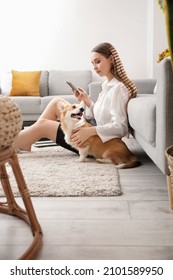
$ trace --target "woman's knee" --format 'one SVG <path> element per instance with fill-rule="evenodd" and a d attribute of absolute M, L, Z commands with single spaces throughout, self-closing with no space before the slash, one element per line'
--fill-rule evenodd
<path fill-rule="evenodd" d="M 63 100 L 63 98 L 57 96 L 58 97 L 54 97 L 52 100 L 53 103 L 56 103 L 60 101 L 61 100 Z"/>
<path fill-rule="evenodd" d="M 54 108 L 54 109 L 59 116 L 59 112 L 63 109 L 62 108 L 68 104 L 70 103 L 64 99 L 60 97 L 54 97 L 51 102 L 51 103 Z"/>
<path fill-rule="evenodd" d="M 63 107 L 70 104 L 68 101 L 60 97 L 59 97 L 55 99 L 56 105 L 58 109 L 58 110 L 62 110 Z"/>

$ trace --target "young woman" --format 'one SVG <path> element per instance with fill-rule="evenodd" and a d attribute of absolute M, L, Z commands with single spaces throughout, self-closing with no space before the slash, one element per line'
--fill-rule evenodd
<path fill-rule="evenodd" d="M 114 47 L 109 43 L 101 43 L 94 48 L 91 53 L 91 62 L 96 73 L 101 77 L 106 77 L 105 81 L 102 85 L 102 90 L 95 104 L 93 102 L 85 91 L 80 87 L 79 92 L 73 91 L 78 101 L 84 101 L 86 108 L 86 115 L 87 119 L 94 119 L 96 125 L 91 127 L 81 127 L 74 130 L 71 137 L 73 143 L 78 146 L 82 145 L 88 138 L 94 135 L 98 135 L 104 143 L 105 142 L 113 138 L 122 138 L 128 131 L 128 125 L 127 106 L 129 99 L 135 97 L 137 92 L 136 87 L 132 81 L 128 79 L 118 54 Z M 57 102 L 62 102 L 60 98 L 56 97 L 48 105 L 37 121 L 33 125 L 26 129 L 21 131 L 14 142 L 14 147 L 24 150 L 30 151 L 33 143 L 44 137 L 51 139 L 59 145 L 75 152 L 78 152 L 65 142 L 63 133 L 60 124 L 57 120 L 60 116 L 60 113 L 57 109 Z"/>

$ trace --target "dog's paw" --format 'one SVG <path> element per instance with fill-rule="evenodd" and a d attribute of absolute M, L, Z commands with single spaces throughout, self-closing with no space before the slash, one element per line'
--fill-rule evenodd
<path fill-rule="evenodd" d="M 100 163 L 103 163 L 103 159 L 97 158 L 96 161 Z"/>
<path fill-rule="evenodd" d="M 81 162 L 85 162 L 85 158 L 79 158 L 79 160 L 78 158 L 76 162 L 81 163 Z"/>
<path fill-rule="evenodd" d="M 112 163 L 112 160 L 107 158 L 108 159 L 104 158 L 106 159 L 98 158 L 95 160 L 98 161 L 100 163 Z"/>

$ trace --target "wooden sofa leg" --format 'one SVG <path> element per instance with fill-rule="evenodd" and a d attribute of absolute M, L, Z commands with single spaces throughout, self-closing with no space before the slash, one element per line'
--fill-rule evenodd
<path fill-rule="evenodd" d="M 168 176 L 167 174 L 167 185 L 168 189 L 169 203 L 171 209 L 173 210 L 173 182 L 171 178 L 171 175 Z"/>

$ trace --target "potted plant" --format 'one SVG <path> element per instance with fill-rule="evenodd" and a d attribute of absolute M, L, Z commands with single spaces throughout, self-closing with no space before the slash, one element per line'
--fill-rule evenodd
<path fill-rule="evenodd" d="M 173 68 L 173 0 L 157 0 L 160 7 L 163 12 L 164 12 L 166 25 L 167 37 L 168 42 L 169 52 L 171 58 L 172 66 Z"/>

